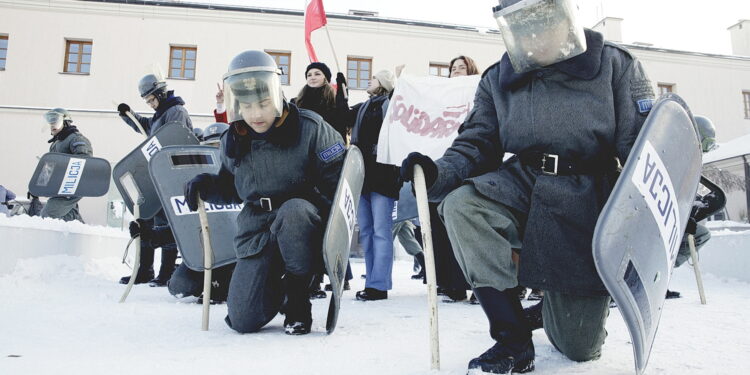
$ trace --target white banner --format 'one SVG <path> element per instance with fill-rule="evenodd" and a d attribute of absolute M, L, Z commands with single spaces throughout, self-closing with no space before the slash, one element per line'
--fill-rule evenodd
<path fill-rule="evenodd" d="M 481 78 L 479 75 L 457 77 L 449 79 L 435 76 L 418 77 L 403 74 L 398 81 L 389 105 L 379 136 L 377 155 L 377 162 L 400 166 L 402 161 L 412 152 L 419 152 L 435 160 L 440 158 L 458 134 L 458 129 L 473 107 L 475 93 Z"/>

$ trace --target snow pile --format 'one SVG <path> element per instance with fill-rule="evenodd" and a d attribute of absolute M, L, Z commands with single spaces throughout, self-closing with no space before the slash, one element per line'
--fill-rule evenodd
<path fill-rule="evenodd" d="M 0 318 L 0 374 L 56 374 L 63 375 L 152 373 L 161 374 L 219 373 L 224 374 L 318 374 L 322 375 L 351 374 L 465 374 L 468 361 L 492 345 L 486 321 L 480 307 L 463 303 L 439 304 L 441 371 L 429 371 L 428 318 L 425 286 L 409 279 L 411 262 L 397 262 L 394 266 L 394 288 L 386 301 L 362 302 L 354 301 L 354 291 L 363 288 L 363 263 L 353 262 L 352 291 L 345 292 L 338 327 L 332 336 L 325 335 L 325 319 L 329 300 L 313 301 L 313 334 L 296 337 L 283 334 L 283 317 L 279 316 L 259 333 L 242 335 L 231 330 L 223 323 L 227 305 L 212 306 L 209 332 L 200 331 L 201 306 L 194 303 L 195 298 L 176 300 L 165 289 L 137 285 L 124 305 L 117 302 L 125 286 L 117 284 L 117 279 L 130 271 L 115 258 L 89 258 L 57 255 L 21 260 L 11 274 L 0 276 Z M 670 288 L 682 292 L 683 298 L 666 301 L 659 331 L 646 374 L 709 374 L 744 375 L 750 371 L 750 346 L 746 333 L 750 326 L 744 315 L 750 308 L 750 288 L 748 284 L 708 275 L 704 276 L 708 305 L 700 305 L 692 271 L 688 266 L 676 270 Z M 609 334 L 600 361 L 577 363 L 567 360 L 552 347 L 542 330 L 534 331 L 537 360 L 536 374 L 631 375 L 634 369 L 630 339 L 618 310 L 613 308 L 607 324 Z"/>
<path fill-rule="evenodd" d="M 129 239 L 129 234 L 117 229 L 100 226 L 86 225 L 76 221 L 72 222 L 65 222 L 61 220 L 20 215 L 11 217 L 0 216 L 0 276 L 14 269 L 19 260 L 42 256 L 55 255 L 84 255 L 88 258 L 115 257 L 122 254 Z"/>

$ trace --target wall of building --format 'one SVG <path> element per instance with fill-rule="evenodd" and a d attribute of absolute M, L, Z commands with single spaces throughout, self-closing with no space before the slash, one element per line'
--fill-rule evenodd
<path fill-rule="evenodd" d="M 2 156 L 6 162 L 0 173 L 0 182 L 22 196 L 39 157 L 47 151 L 49 135 L 41 132 L 44 109 L 58 106 L 70 109 L 77 125 L 92 142 L 96 156 L 108 159 L 113 165 L 143 140 L 141 136 L 131 131 L 115 113 L 116 103 L 125 102 L 145 114 L 153 113 L 137 94 L 137 81 L 157 64 L 164 70 L 169 66 L 169 45 L 197 47 L 196 78 L 192 80 L 168 79 L 168 87 L 184 98 L 196 128 L 211 124 L 216 86 L 232 57 L 243 50 L 256 49 L 291 52 L 290 85 L 284 87 L 285 96 L 293 98 L 304 84 L 304 70 L 308 62 L 303 40 L 303 18 L 301 14 L 256 13 L 243 11 L 64 0 L 0 0 L 0 34 L 9 35 L 6 69 L 0 73 L 0 130 L 5 138 Z M 345 69 L 347 56 L 372 58 L 373 72 L 405 64 L 407 74 L 427 75 L 430 63 L 446 63 L 459 54 L 472 56 L 482 71 L 499 59 L 503 52 L 501 36 L 496 33 L 485 33 L 469 28 L 429 26 L 331 16 L 328 26 L 341 67 Z M 653 81 L 676 83 L 676 92 L 683 95 L 696 113 L 707 115 L 716 122 L 718 140 L 722 142 L 750 132 L 750 120 L 743 119 L 741 89 L 750 89 L 750 60 L 701 56 L 634 48 L 633 52 L 642 59 Z M 90 75 L 62 73 L 66 38 L 93 41 Z M 81 211 L 88 222 L 102 224 L 107 223 L 108 201 L 118 197 L 113 190 L 108 196 L 81 200 Z M 336 71 L 336 65 L 324 30 L 317 30 L 312 39 L 319 58 Z M 364 90 L 351 90 L 350 104 L 367 99 Z"/>

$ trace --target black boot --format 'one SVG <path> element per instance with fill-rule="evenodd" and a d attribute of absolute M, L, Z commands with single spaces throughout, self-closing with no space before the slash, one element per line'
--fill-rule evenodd
<path fill-rule="evenodd" d="M 309 298 L 312 299 L 323 299 L 327 297 L 327 294 L 321 289 L 320 285 L 323 280 L 323 273 L 319 274 L 316 274 L 312 282 L 310 289 L 310 293 Z"/>
<path fill-rule="evenodd" d="M 467 295 L 466 290 L 460 289 L 445 289 L 445 297 L 442 301 L 446 303 L 452 303 L 459 302 L 467 300 Z"/>
<path fill-rule="evenodd" d="M 312 320 L 311 313 L 311 304 L 309 298 L 309 290 L 312 280 L 312 275 L 304 275 L 298 276 L 287 272 L 285 276 L 285 281 L 287 300 L 285 311 L 285 318 L 284 323 L 285 333 L 291 335 L 301 335 L 310 333 Z"/>
<path fill-rule="evenodd" d="M 134 284 L 140 284 L 147 283 L 154 278 L 154 273 L 153 268 L 150 267 L 146 269 L 140 268 L 139 267 Z M 120 284 L 128 284 L 130 280 L 131 276 L 123 276 L 119 281 Z"/>
<path fill-rule="evenodd" d="M 468 366 L 469 370 L 478 369 L 487 373 L 498 374 L 523 373 L 533 371 L 535 353 L 530 330 L 525 320 L 517 292 L 513 288 L 502 291 L 489 287 L 474 288 L 474 293 L 477 297 L 490 323 L 490 334 L 497 343 L 478 357 L 471 360 Z"/>
<path fill-rule="evenodd" d="M 140 284 L 147 283 L 154 278 L 153 262 L 154 260 L 154 249 L 145 241 L 141 241 L 140 265 L 136 277 L 135 284 Z M 120 284 L 128 284 L 131 276 L 129 275 L 122 277 L 119 281 Z"/>
<path fill-rule="evenodd" d="M 670 299 L 681 298 L 681 293 L 677 291 L 667 290 L 666 295 L 666 299 Z"/>
<path fill-rule="evenodd" d="M 364 301 L 369 301 L 382 300 L 387 299 L 388 293 L 387 291 L 382 291 L 377 289 L 371 288 L 366 288 L 363 290 L 357 292 L 355 296 L 357 300 Z"/>
<path fill-rule="evenodd" d="M 419 263 L 420 267 L 420 269 L 418 273 L 414 275 L 410 276 L 412 280 L 423 280 L 425 277 L 425 261 L 424 254 L 425 253 L 421 252 L 414 256 L 415 260 Z"/>
<path fill-rule="evenodd" d="M 529 326 L 530 330 L 534 330 L 538 329 L 543 328 L 543 319 L 542 314 L 543 298 L 538 303 L 522 310 Z"/>
<path fill-rule="evenodd" d="M 163 287 L 167 286 L 167 283 L 171 277 L 176 267 L 175 263 L 177 258 L 178 253 L 176 248 L 166 248 L 162 247 L 161 252 L 161 263 L 159 272 L 157 277 L 149 281 L 149 286 L 154 287 Z"/>

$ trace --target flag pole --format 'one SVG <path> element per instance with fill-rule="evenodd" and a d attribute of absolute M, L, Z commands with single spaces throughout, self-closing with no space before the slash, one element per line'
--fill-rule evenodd
<path fill-rule="evenodd" d="M 343 72 L 340 67 L 336 52 L 333 44 L 332 41 L 327 25 L 322 26 L 326 31 L 331 49 L 334 56 L 334 60 L 336 64 L 337 70 L 339 72 Z"/>

